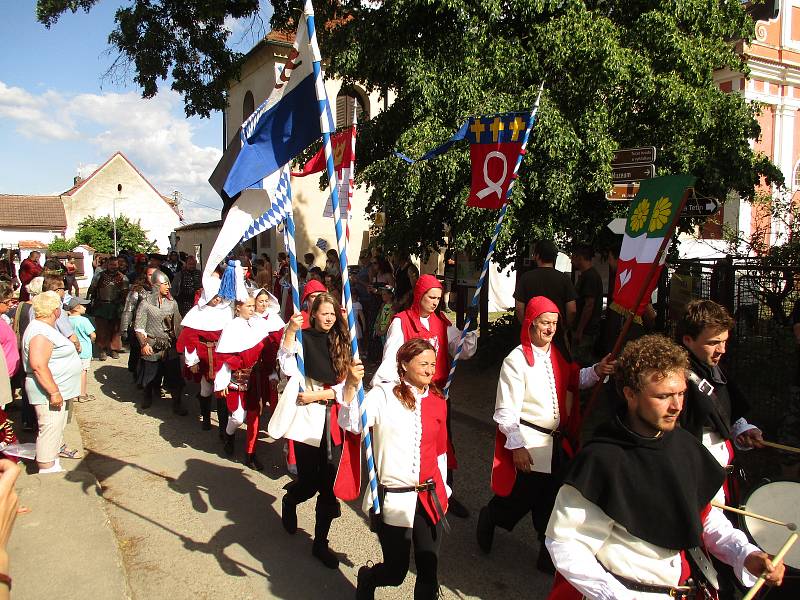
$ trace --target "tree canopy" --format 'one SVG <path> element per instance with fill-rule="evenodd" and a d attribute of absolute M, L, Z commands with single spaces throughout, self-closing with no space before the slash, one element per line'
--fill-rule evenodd
<path fill-rule="evenodd" d="M 101 217 L 87 217 L 79 223 L 75 236 L 76 245 L 85 244 L 90 246 L 100 253 L 114 253 L 113 234 L 113 227 L 114 223 L 110 215 Z M 124 215 L 116 217 L 117 235 L 117 251 L 126 250 L 132 252 L 144 252 L 151 246 L 148 240 L 146 231 L 140 226 L 139 222 L 133 222 Z"/>
<path fill-rule="evenodd" d="M 759 106 L 717 89 L 712 77 L 716 68 L 745 72 L 746 67 L 735 51 L 735 40 L 752 38 L 754 24 L 738 0 L 395 0 L 391 2 L 315 1 L 318 36 L 328 75 L 392 97 L 390 107 L 359 127 L 357 182 L 373 186 L 369 210 L 386 212 L 385 245 L 417 252 L 440 246 L 448 223 L 457 247 L 478 250 L 486 246 L 497 214 L 464 206 L 470 179 L 468 151 L 459 147 L 428 163 L 410 166 L 392 156 L 395 149 L 417 156 L 450 136 L 468 116 L 531 108 L 541 82 L 546 87 L 498 247 L 498 259 L 513 257 L 526 242 L 544 237 L 591 241 L 617 210 L 602 198 L 611 183 L 612 152 L 620 147 L 654 146 L 658 149 L 657 174 L 692 173 L 698 177 L 698 192 L 724 199 L 732 189 L 749 198 L 763 177 L 769 183 L 781 183 L 781 172 L 763 155 L 754 153 L 748 142 L 761 134 L 755 116 Z M 131 0 L 132 7 L 119 9 L 110 41 L 136 66 L 136 78 L 146 96 L 155 94 L 157 80 L 172 72 L 175 89 L 184 94 L 187 114 L 202 114 L 224 105 L 227 82 L 236 76 L 242 56 L 224 48 L 226 15 L 238 17 L 254 14 L 257 0 L 211 0 L 201 3 L 172 0 Z M 66 10 L 89 9 L 97 0 L 38 0 L 38 18 L 49 26 Z M 301 3 L 296 0 L 273 0 L 273 29 L 294 30 Z"/>

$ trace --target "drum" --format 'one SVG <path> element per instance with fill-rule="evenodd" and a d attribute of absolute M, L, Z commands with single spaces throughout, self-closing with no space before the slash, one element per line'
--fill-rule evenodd
<path fill-rule="evenodd" d="M 776 481 L 766 483 L 752 490 L 748 496 L 742 508 L 750 512 L 769 517 L 787 523 L 793 523 L 800 527 L 800 483 L 789 481 Z M 744 515 L 741 526 L 761 549 L 772 555 L 778 552 L 792 532 L 786 527 Z M 794 544 L 784 558 L 785 565 L 800 570 L 800 544 Z"/>

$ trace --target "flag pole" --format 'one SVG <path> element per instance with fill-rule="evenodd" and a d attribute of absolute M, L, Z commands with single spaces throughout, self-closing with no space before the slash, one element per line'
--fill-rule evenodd
<path fill-rule="evenodd" d="M 290 203 L 287 213 L 286 219 L 284 223 L 285 241 L 286 248 L 289 256 L 290 268 L 291 291 L 294 310 L 295 315 L 300 313 L 300 307 L 299 284 L 295 237 L 295 226 L 292 206 Z M 304 359 L 302 341 L 302 328 L 296 332 L 297 348 L 296 356 L 298 369 L 301 375 L 300 382 L 300 391 L 303 391 L 305 384 L 305 374 Z"/>
<path fill-rule="evenodd" d="M 358 360 L 359 354 L 353 310 L 347 260 L 347 240 L 342 224 L 329 126 L 330 109 L 321 72 L 321 57 L 316 38 L 313 8 L 311 0 L 306 0 L 304 12 L 306 16 L 311 50 L 314 58 L 313 69 L 315 80 L 315 89 L 320 111 L 320 124 L 327 167 L 329 189 L 334 217 L 338 251 L 342 276 L 343 296 L 348 322 L 353 359 Z M 368 468 L 370 497 L 375 514 L 380 513 L 377 484 L 377 474 L 373 456 L 371 435 L 368 427 L 363 383 L 359 382 L 357 396 L 362 428 L 363 444 Z"/>
<path fill-rule="evenodd" d="M 463 350 L 464 340 L 472 322 L 472 311 L 478 304 L 482 288 L 485 284 L 487 279 L 491 261 L 507 210 L 509 200 L 513 191 L 515 181 L 518 177 L 518 171 L 526 151 L 527 142 L 537 114 L 543 89 L 543 83 L 540 87 L 534 106 L 531 111 L 529 122 L 524 134 L 520 150 L 502 208 L 498 217 L 495 228 L 483 266 L 479 280 L 468 310 L 465 325 L 462 331 L 443 392 L 445 399 L 449 398 L 449 392 L 454 376 L 457 365 Z"/>
<path fill-rule="evenodd" d="M 636 297 L 634 304 L 634 310 L 628 311 L 627 317 L 610 353 L 612 361 L 619 355 L 625 339 L 632 325 L 635 316 L 644 298 L 645 293 L 662 261 L 671 241 L 686 203 L 691 194 L 692 188 L 687 188 L 683 194 L 678 208 L 667 232 L 664 236 L 655 257 L 648 270 L 645 280 Z M 604 377 L 594 385 L 590 399 L 586 406 L 581 419 L 586 420 L 596 406 L 603 383 Z"/>

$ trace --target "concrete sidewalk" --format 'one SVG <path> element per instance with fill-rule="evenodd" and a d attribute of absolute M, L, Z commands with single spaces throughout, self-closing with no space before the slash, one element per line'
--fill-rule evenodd
<path fill-rule="evenodd" d="M 16 485 L 21 505 L 32 509 L 29 513 L 18 516 L 9 542 L 10 574 L 13 579 L 12 597 L 23 599 L 58 598 L 63 600 L 92 598 L 127 599 L 131 597 L 116 538 L 112 530 L 96 478 L 87 470 L 84 461 L 61 458 L 61 464 L 66 473 L 37 475 L 35 463 L 27 465 L 29 471 L 21 473 Z M 75 417 L 65 430 L 65 440 L 69 448 L 78 448 L 82 457 L 84 451 Z M 22 434 L 22 441 L 28 441 L 33 434 Z M 18 418 L 19 413 L 13 413 L 11 418 Z"/>

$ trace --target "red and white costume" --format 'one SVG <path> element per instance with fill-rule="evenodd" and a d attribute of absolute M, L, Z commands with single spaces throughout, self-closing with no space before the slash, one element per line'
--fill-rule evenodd
<path fill-rule="evenodd" d="M 452 325 L 445 315 L 438 313 L 433 313 L 423 318 L 420 313 L 420 302 L 425 293 L 434 288 L 442 289 L 442 285 L 434 275 L 421 275 L 415 286 L 412 308 L 396 314 L 388 330 L 382 361 L 372 380 L 373 387 L 383 382 L 390 383 L 400 382 L 397 372 L 397 351 L 407 341 L 417 338 L 425 339 L 431 343 L 436 353 L 436 365 L 432 383 L 442 389 L 446 386 L 451 364 L 451 356 L 455 355 L 462 331 Z M 464 342 L 461 359 L 469 359 L 474 355 L 477 345 L 477 331 L 467 333 Z M 455 470 L 457 463 L 451 436 L 448 436 L 448 468 Z"/>
<path fill-rule="evenodd" d="M 272 330 L 270 320 L 254 316 L 247 320 L 237 317 L 228 324 L 223 331 L 217 347 L 217 354 L 220 364 L 214 383 L 215 392 L 227 391 L 226 399 L 229 416 L 226 432 L 230 437 L 246 419 L 247 425 L 247 440 L 248 454 L 252 454 L 258 431 L 258 420 L 260 412 L 260 399 L 257 382 L 258 369 L 253 369 L 262 357 L 265 346 L 279 342 L 279 330 Z M 278 335 L 269 336 L 274 333 Z"/>
<path fill-rule="evenodd" d="M 446 487 L 447 453 L 446 404 L 442 397 L 427 390 L 420 394 L 415 392 L 415 410 L 407 409 L 394 394 L 395 383 L 381 383 L 371 389 L 365 397 L 368 427 L 372 428 L 373 451 L 380 484 L 388 489 L 416 486 L 432 479 L 442 510 L 446 513 L 450 490 Z M 441 519 L 430 491 L 385 493 L 382 506 L 383 522 L 400 527 L 413 527 L 418 500 L 433 524 Z M 358 497 L 360 485 L 359 440 L 355 438 L 356 444 L 348 443 L 340 464 L 335 491 L 340 498 L 350 501 Z M 349 432 L 361 435 L 362 429 L 358 404 L 355 398 L 349 406 L 341 406 L 339 410 L 339 425 Z M 372 505 L 368 494 L 364 494 L 363 509 L 368 513 Z"/>

